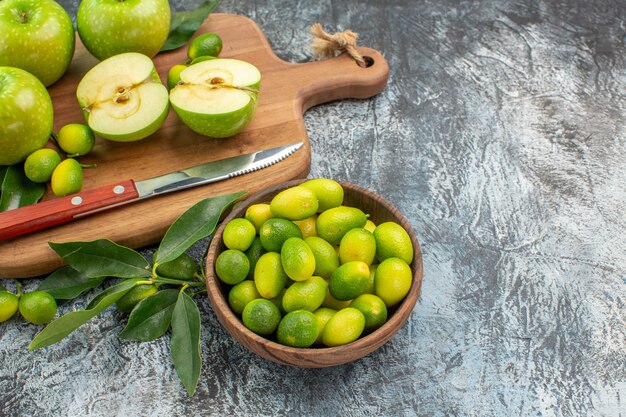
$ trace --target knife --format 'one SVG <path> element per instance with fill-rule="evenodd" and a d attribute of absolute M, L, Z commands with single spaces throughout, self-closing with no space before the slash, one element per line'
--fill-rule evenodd
<path fill-rule="evenodd" d="M 58 198 L 0 213 L 0 241 L 9 239 L 64 223 L 105 210 L 144 199 L 185 189 L 224 180 L 260 170 L 283 160 L 303 146 L 302 142 L 296 143 L 201 164 L 179 171 L 148 179 L 137 181 L 130 179 L 67 196 Z"/>

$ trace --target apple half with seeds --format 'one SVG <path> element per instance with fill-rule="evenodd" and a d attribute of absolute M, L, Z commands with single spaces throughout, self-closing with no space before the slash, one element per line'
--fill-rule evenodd
<path fill-rule="evenodd" d="M 124 142 L 136 141 L 148 137 L 160 128 L 168 115 L 169 103 L 167 88 L 162 84 L 152 60 L 143 54 L 130 52 L 113 56 L 94 66 L 83 78 L 77 88 L 77 98 L 90 128 L 99 136 L 113 141 Z"/>
<path fill-rule="evenodd" d="M 202 135 L 215 138 L 223 138 L 232 136 L 244 130 L 251 120 L 257 106 L 261 77 L 260 71 L 253 65 L 247 62 L 239 60 L 218 58 L 204 61 L 192 65 L 180 72 L 180 82 L 170 92 L 170 101 L 174 110 L 184 124 L 194 131 Z"/>

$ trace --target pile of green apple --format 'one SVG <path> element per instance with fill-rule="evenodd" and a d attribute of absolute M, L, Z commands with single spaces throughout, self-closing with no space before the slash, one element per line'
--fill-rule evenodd
<path fill-rule="evenodd" d="M 82 0 L 77 15 L 77 28 L 81 40 L 91 54 L 102 60 L 85 75 L 77 87 L 76 96 L 90 131 L 105 139 L 122 142 L 136 141 L 150 136 L 161 127 L 168 115 L 170 105 L 183 123 L 199 134 L 215 138 L 225 138 L 241 132 L 250 122 L 257 106 L 261 75 L 254 65 L 240 60 L 218 58 L 222 45 L 219 36 L 213 33 L 200 35 L 189 43 L 187 62 L 171 69 L 168 77 L 169 91 L 162 83 L 151 58 L 156 55 L 167 39 L 170 27 L 170 8 L 167 0 Z M 12 165 L 22 162 L 30 155 L 44 147 L 52 134 L 53 110 L 51 99 L 46 87 L 61 79 L 73 58 L 75 38 L 71 19 L 62 7 L 53 0 L 0 0 L 0 121 L 0 165 Z M 72 152 L 65 152 L 70 156 L 77 156 Z"/>
<path fill-rule="evenodd" d="M 0 65 L 21 68 L 37 77 L 47 87 L 60 79 L 66 71 L 73 57 L 75 44 L 75 33 L 71 18 L 61 5 L 53 0 L 1 0 L 0 5 L 0 31 L 2 38 L 0 45 Z M 89 52 L 100 60 L 125 52 L 138 52 L 151 57 L 156 55 L 167 39 L 169 33 L 171 12 L 168 0 L 82 0 L 77 13 L 77 28 L 81 40 Z"/>
<path fill-rule="evenodd" d="M 53 109 L 51 100 L 46 88 L 60 79 L 65 73 L 73 57 L 75 44 L 75 33 L 71 18 L 65 10 L 54 0 L 0 0 L 0 9 L 0 135 L 0 165 L 12 165 L 23 161 L 31 154 L 45 145 L 51 135 L 53 122 Z M 102 0 L 82 0 L 76 20 L 81 40 L 92 54 L 101 59 L 123 52 L 132 51 L 154 56 L 167 39 L 170 25 L 170 8 L 167 0 L 118 1 Z"/>

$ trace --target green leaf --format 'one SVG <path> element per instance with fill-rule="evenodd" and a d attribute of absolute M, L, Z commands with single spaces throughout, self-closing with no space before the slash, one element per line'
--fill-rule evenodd
<path fill-rule="evenodd" d="M 168 38 L 160 51 L 161 52 L 177 49 L 185 44 L 208 17 L 211 12 L 220 4 L 221 0 L 212 0 L 204 3 L 192 11 L 186 11 L 171 13 L 170 32 Z"/>
<path fill-rule="evenodd" d="M 56 300 L 70 300 L 75 298 L 87 290 L 97 287 L 104 281 L 105 277 L 98 277 L 92 278 L 82 274 L 71 267 L 66 267 L 56 270 L 51 274 L 39 285 L 38 290 L 42 290 L 47 292 L 53 296 Z"/>
<path fill-rule="evenodd" d="M 57 243 L 49 242 L 49 246 L 72 267 L 84 275 L 91 278 L 108 276 L 121 278 L 142 277 L 150 277 L 151 273 L 148 261 L 139 253 L 129 248 L 117 244 L 107 239 L 102 239 L 89 242 L 79 242 Z"/>
<path fill-rule="evenodd" d="M 32 182 L 25 176 L 22 164 L 15 164 L 17 165 L 8 166 L 3 176 L 1 184 L 0 205 L 0 212 L 6 211 L 33 204 L 39 201 L 45 192 L 45 185 Z"/>
<path fill-rule="evenodd" d="M 150 341 L 161 337 L 167 330 L 170 324 L 173 311 L 178 299 L 179 290 L 173 289 L 160 290 L 155 294 L 140 301 L 131 312 L 127 325 L 120 334 L 119 337 L 126 340 L 134 340 L 144 342 Z"/>
<path fill-rule="evenodd" d="M 1 193 L 1 187 L 6 173 L 8 169 L 8 166 L 0 166 L 0 195 Z"/>
<path fill-rule="evenodd" d="M 131 283 L 136 286 L 139 281 L 146 281 L 145 279 L 139 278 L 135 278 L 126 280 L 120 283 L 110 287 L 100 293 L 93 298 L 87 306 L 87 310 L 94 308 L 102 300 L 107 297 L 111 294 L 116 292 L 118 287 L 123 284 Z"/>
<path fill-rule="evenodd" d="M 126 281 L 108 288 L 106 291 L 107 295 L 100 298 L 98 304 L 85 310 L 80 310 L 68 313 L 60 317 L 45 327 L 32 341 L 29 346 L 30 350 L 46 347 L 58 342 L 70 334 L 79 327 L 100 313 L 118 300 L 134 287 L 137 283 Z"/>
<path fill-rule="evenodd" d="M 160 264 L 174 260 L 199 240 L 210 235 L 215 229 L 222 214 L 232 203 L 245 194 L 244 192 L 238 192 L 205 199 L 197 203 L 186 211 L 170 226 L 160 244 L 154 262 Z"/>
<path fill-rule="evenodd" d="M 193 299 L 183 291 L 181 291 L 173 312 L 171 322 L 172 329 L 170 350 L 175 369 L 182 383 L 190 397 L 194 395 L 200 374 L 202 362 L 200 352 L 200 314 L 197 306 Z"/>

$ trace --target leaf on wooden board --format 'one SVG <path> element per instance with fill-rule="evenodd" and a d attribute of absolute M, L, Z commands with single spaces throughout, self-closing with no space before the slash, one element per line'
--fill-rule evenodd
<path fill-rule="evenodd" d="M 127 340 L 132 340 L 144 342 L 154 340 L 162 336 L 169 328 L 173 311 L 178 299 L 179 290 L 175 289 L 168 289 L 159 291 L 155 294 L 140 301 L 134 308 L 131 313 L 127 324 L 118 337 Z"/>
<path fill-rule="evenodd" d="M 105 277 L 97 277 L 93 278 L 82 274 L 71 267 L 67 266 L 56 270 L 40 283 L 38 290 L 42 290 L 47 292 L 53 296 L 56 300 L 70 300 L 77 297 L 87 290 L 97 287 L 104 281 Z"/>
<path fill-rule="evenodd" d="M 176 49 L 184 45 L 198 29 L 207 18 L 212 11 L 220 4 L 221 0 L 211 0 L 202 4 L 195 9 L 190 11 L 173 12 L 171 16 L 170 32 L 166 41 L 160 52 Z"/>
<path fill-rule="evenodd" d="M 8 169 L 8 166 L 0 166 L 0 196 L 2 192 L 2 184 L 6 173 Z"/>
<path fill-rule="evenodd" d="M 0 212 L 11 210 L 21 207 L 34 204 L 39 201 L 45 192 L 45 185 L 33 182 L 28 179 L 24 173 L 22 164 L 7 166 L 3 176 L 0 171 L 1 184 L 0 203 Z"/>
<path fill-rule="evenodd" d="M 100 239 L 95 241 L 85 242 L 75 242 L 59 243 L 49 242 L 49 246 L 72 267 L 87 277 L 104 277 L 109 276 L 122 278 L 147 277 L 151 276 L 150 266 L 147 260 L 139 253 L 129 248 L 117 244 L 107 239 Z"/>
<path fill-rule="evenodd" d="M 170 226 L 162 240 L 158 249 L 154 262 L 161 264 L 174 260 L 199 240 L 210 235 L 215 229 L 223 212 L 235 201 L 246 193 L 239 192 L 205 199 L 197 203 L 186 211 Z"/>
<path fill-rule="evenodd" d="M 85 310 L 80 310 L 68 313 L 60 317 L 49 324 L 32 340 L 29 346 L 30 350 L 46 347 L 58 342 L 70 334 L 79 327 L 100 313 L 112 304 L 116 302 L 137 284 L 131 281 L 126 281 L 106 289 L 106 296 L 99 298 L 99 302 L 95 305 Z"/>
<path fill-rule="evenodd" d="M 170 350 L 175 369 L 182 383 L 190 397 L 194 395 L 200 375 L 202 362 L 200 352 L 200 336 L 201 328 L 200 313 L 196 304 L 191 297 L 181 290 L 172 315 L 171 324 L 172 329 Z"/>

